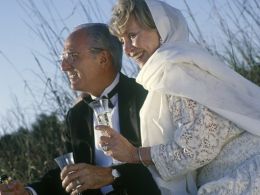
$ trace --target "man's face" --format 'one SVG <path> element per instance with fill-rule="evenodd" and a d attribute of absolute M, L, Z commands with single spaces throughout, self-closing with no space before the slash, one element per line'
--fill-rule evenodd
<path fill-rule="evenodd" d="M 92 92 L 95 88 L 98 83 L 98 79 L 102 74 L 102 70 L 99 64 L 99 60 L 97 56 L 91 52 L 91 40 L 87 38 L 87 34 L 80 32 L 76 32 L 78 33 L 73 34 L 67 39 L 65 43 L 63 52 L 62 57 L 61 67 L 62 71 L 66 72 L 73 90 L 88 92 Z"/>

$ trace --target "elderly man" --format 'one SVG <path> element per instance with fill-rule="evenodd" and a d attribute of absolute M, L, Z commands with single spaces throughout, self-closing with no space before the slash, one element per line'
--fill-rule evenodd
<path fill-rule="evenodd" d="M 69 36 L 65 42 L 62 57 L 61 69 L 66 73 L 70 81 L 71 89 L 82 92 L 86 95 L 80 99 L 69 111 L 67 117 L 66 145 L 69 152 L 73 152 L 75 160 L 75 165 L 70 165 L 64 168 L 61 173 L 58 169 L 49 172 L 38 182 L 32 184 L 27 187 L 27 192 L 32 192 L 39 195 L 53 194 L 64 194 L 64 188 L 68 193 L 75 194 L 80 193 L 88 195 L 114 194 L 123 195 L 156 195 L 160 193 L 148 169 L 142 165 L 138 164 L 126 164 L 112 165 L 112 159 L 99 149 L 99 141 L 96 139 L 98 131 L 94 131 L 95 120 L 93 116 L 93 110 L 89 107 L 88 102 L 93 99 L 108 95 L 113 106 L 112 117 L 112 123 L 114 128 L 119 132 L 135 146 L 140 146 L 141 142 L 139 127 L 139 111 L 146 96 L 146 91 L 132 79 L 127 77 L 120 73 L 122 58 L 122 47 L 118 39 L 110 34 L 108 28 L 105 24 L 97 23 L 89 23 L 77 27 Z M 1 195 L 6 194 L 1 191 L 2 185 L 0 189 Z M 20 189 L 25 189 L 17 184 Z"/>

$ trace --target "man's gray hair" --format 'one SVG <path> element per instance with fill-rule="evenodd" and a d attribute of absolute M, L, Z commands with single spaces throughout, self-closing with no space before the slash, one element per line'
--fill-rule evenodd
<path fill-rule="evenodd" d="M 103 23 L 85 23 L 87 24 L 82 24 L 78 26 L 74 29 L 75 31 L 79 30 L 83 30 L 87 33 L 87 37 L 90 37 L 94 44 L 94 48 L 99 48 L 107 50 L 111 55 L 112 57 L 112 62 L 116 69 L 120 72 L 122 65 L 122 45 L 118 38 L 111 34 L 109 31 L 108 25 L 107 25 Z"/>

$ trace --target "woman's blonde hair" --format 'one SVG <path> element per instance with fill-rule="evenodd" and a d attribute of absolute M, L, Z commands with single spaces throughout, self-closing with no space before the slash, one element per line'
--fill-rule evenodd
<path fill-rule="evenodd" d="M 117 36 L 118 36 L 124 33 L 126 24 L 130 17 L 130 16 L 134 16 L 138 23 L 148 29 L 156 29 L 156 27 L 153 19 L 149 9 L 145 1 L 143 0 L 118 0 L 112 10 L 112 15 L 110 23 L 110 29 L 111 33 Z"/>

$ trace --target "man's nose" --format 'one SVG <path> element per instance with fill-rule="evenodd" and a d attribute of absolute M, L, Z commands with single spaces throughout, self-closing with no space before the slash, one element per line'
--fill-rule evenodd
<path fill-rule="evenodd" d="M 60 64 L 60 67 L 62 71 L 68 71 L 74 68 L 73 67 L 73 66 L 69 64 L 66 60 L 63 59 Z"/>

